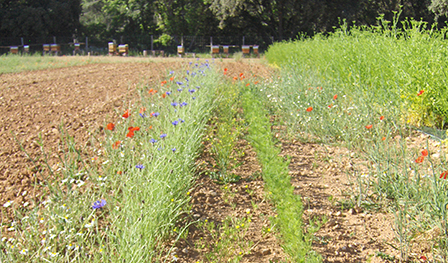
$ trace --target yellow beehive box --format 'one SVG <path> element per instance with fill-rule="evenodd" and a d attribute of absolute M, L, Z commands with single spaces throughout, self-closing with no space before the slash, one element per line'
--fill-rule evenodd
<path fill-rule="evenodd" d="M 50 50 L 50 45 L 48 44 L 43 44 L 43 51 L 45 52 L 49 52 Z"/>
<path fill-rule="evenodd" d="M 128 52 L 128 45 L 126 44 L 122 45 L 119 45 L 118 48 L 120 54 L 124 54 L 123 53 L 127 54 Z"/>
<path fill-rule="evenodd" d="M 223 52 L 226 54 L 230 53 L 229 52 L 229 46 L 228 45 L 224 45 L 223 48 Z"/>
<path fill-rule="evenodd" d="M 180 46 L 177 46 L 177 50 L 178 54 L 182 54 L 180 55 L 184 54 L 185 49 L 184 48 L 181 44 Z"/>
<path fill-rule="evenodd" d="M 112 54 L 116 52 L 116 46 L 113 42 L 109 42 L 108 45 L 109 50 L 109 54 Z"/>
<path fill-rule="evenodd" d="M 76 50 L 80 50 L 80 43 L 75 43 L 74 46 L 75 51 Z"/>
<path fill-rule="evenodd" d="M 13 54 L 18 54 L 18 47 L 16 46 L 11 46 L 10 48 L 10 52 Z"/>
<path fill-rule="evenodd" d="M 29 53 L 29 45 L 24 45 L 24 52 Z"/>
<path fill-rule="evenodd" d="M 60 45 L 58 44 L 51 44 L 51 51 L 54 52 L 60 52 Z"/>

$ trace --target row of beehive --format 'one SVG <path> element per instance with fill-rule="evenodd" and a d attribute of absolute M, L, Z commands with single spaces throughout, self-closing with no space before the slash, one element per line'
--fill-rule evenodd
<path fill-rule="evenodd" d="M 245 54 L 250 54 L 250 49 L 252 46 L 254 54 L 258 55 L 259 54 L 258 49 L 258 45 L 243 45 L 242 48 L 242 53 Z M 214 54 L 219 54 L 220 52 L 220 45 L 212 45 L 211 48 L 211 53 Z M 228 54 L 229 54 L 229 45 L 222 45 L 223 49 L 223 53 Z M 181 45 L 182 46 L 178 46 L 178 54 L 184 54 L 185 52 L 185 48 Z"/>
<path fill-rule="evenodd" d="M 61 46 L 58 44 L 43 44 L 43 51 L 46 52 L 60 52 L 61 50 Z M 10 52 L 13 54 L 18 54 L 19 52 L 19 46 L 10 46 Z M 29 45 L 24 45 L 23 47 L 23 51 L 27 53 L 29 52 Z M 75 44 L 75 50 L 79 50 L 79 44 Z"/>
<path fill-rule="evenodd" d="M 18 54 L 19 52 L 19 47 L 17 46 L 11 46 L 10 48 L 10 52 L 13 54 Z M 29 45 L 24 45 L 23 48 L 24 48 L 24 52 L 28 53 L 29 51 Z"/>
<path fill-rule="evenodd" d="M 109 50 L 109 54 L 112 55 L 118 52 L 119 54 L 123 54 L 127 55 L 129 53 L 129 49 L 128 44 L 118 45 L 118 50 L 116 44 L 112 42 L 109 42 L 108 45 Z"/>

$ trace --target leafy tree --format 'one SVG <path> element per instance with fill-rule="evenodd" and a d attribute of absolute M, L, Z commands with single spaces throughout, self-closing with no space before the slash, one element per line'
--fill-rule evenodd
<path fill-rule="evenodd" d="M 79 18 L 81 10 L 80 0 L 17 0 L 4 0 L 0 2 L 0 36 L 16 37 L 27 36 L 33 37 L 53 35 L 54 36 L 65 36 L 73 34 L 80 27 Z"/>

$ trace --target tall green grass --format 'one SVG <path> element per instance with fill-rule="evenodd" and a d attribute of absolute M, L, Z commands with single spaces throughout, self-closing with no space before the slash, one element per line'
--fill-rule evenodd
<path fill-rule="evenodd" d="M 448 119 L 447 80 L 448 66 L 446 42 L 445 37 L 448 28 L 437 30 L 434 26 L 430 27 L 426 23 L 412 20 L 406 20 L 399 29 L 396 21 L 392 23 L 380 19 L 377 27 L 362 27 L 352 26 L 348 28 L 347 24 L 327 36 L 321 35 L 296 41 L 277 43 L 271 46 L 266 53 L 266 57 L 269 63 L 284 67 L 289 67 L 302 72 L 310 72 L 320 79 L 330 81 L 339 88 L 350 93 L 361 90 L 369 94 L 369 103 L 391 101 L 399 105 L 405 121 L 414 125 L 422 125 L 443 127 Z M 421 96 L 417 95 L 423 90 Z"/>
<path fill-rule="evenodd" d="M 343 27 L 327 37 L 322 36 L 277 44 L 270 48 L 266 56 L 270 62 L 281 66 L 281 76 L 264 87 L 262 91 L 271 102 L 271 106 L 283 119 L 293 134 L 303 140 L 342 144 L 351 151 L 347 158 L 359 157 L 363 162 L 359 165 L 352 159 L 353 167 L 346 172 L 353 185 L 352 205 L 372 209 L 383 209 L 395 214 L 395 231 L 402 260 L 412 259 L 410 252 L 414 246 L 428 244 L 433 249 L 427 255 L 438 261 L 448 261 L 447 220 L 448 184 L 439 178 L 441 173 L 448 169 L 443 147 L 429 152 L 428 157 L 421 157 L 424 149 L 428 149 L 428 144 L 418 145 L 410 149 L 406 140 L 412 133 L 409 123 L 416 125 L 445 125 L 445 68 L 443 38 L 445 31 L 425 30 L 425 23 L 409 21 L 402 30 L 394 26 L 390 27 L 384 21 L 380 26 L 371 28 L 354 27 L 349 30 Z M 427 233 L 437 233 L 429 237 Z"/>

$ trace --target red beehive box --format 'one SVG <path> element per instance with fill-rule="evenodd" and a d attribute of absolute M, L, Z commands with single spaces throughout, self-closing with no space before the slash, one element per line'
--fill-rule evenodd
<path fill-rule="evenodd" d="M 250 46 L 248 45 L 244 45 L 243 44 L 242 49 L 243 54 L 249 54 L 250 52 Z"/>
<path fill-rule="evenodd" d="M 213 46 L 212 47 L 212 54 L 219 54 L 219 45 L 215 45 Z"/>

